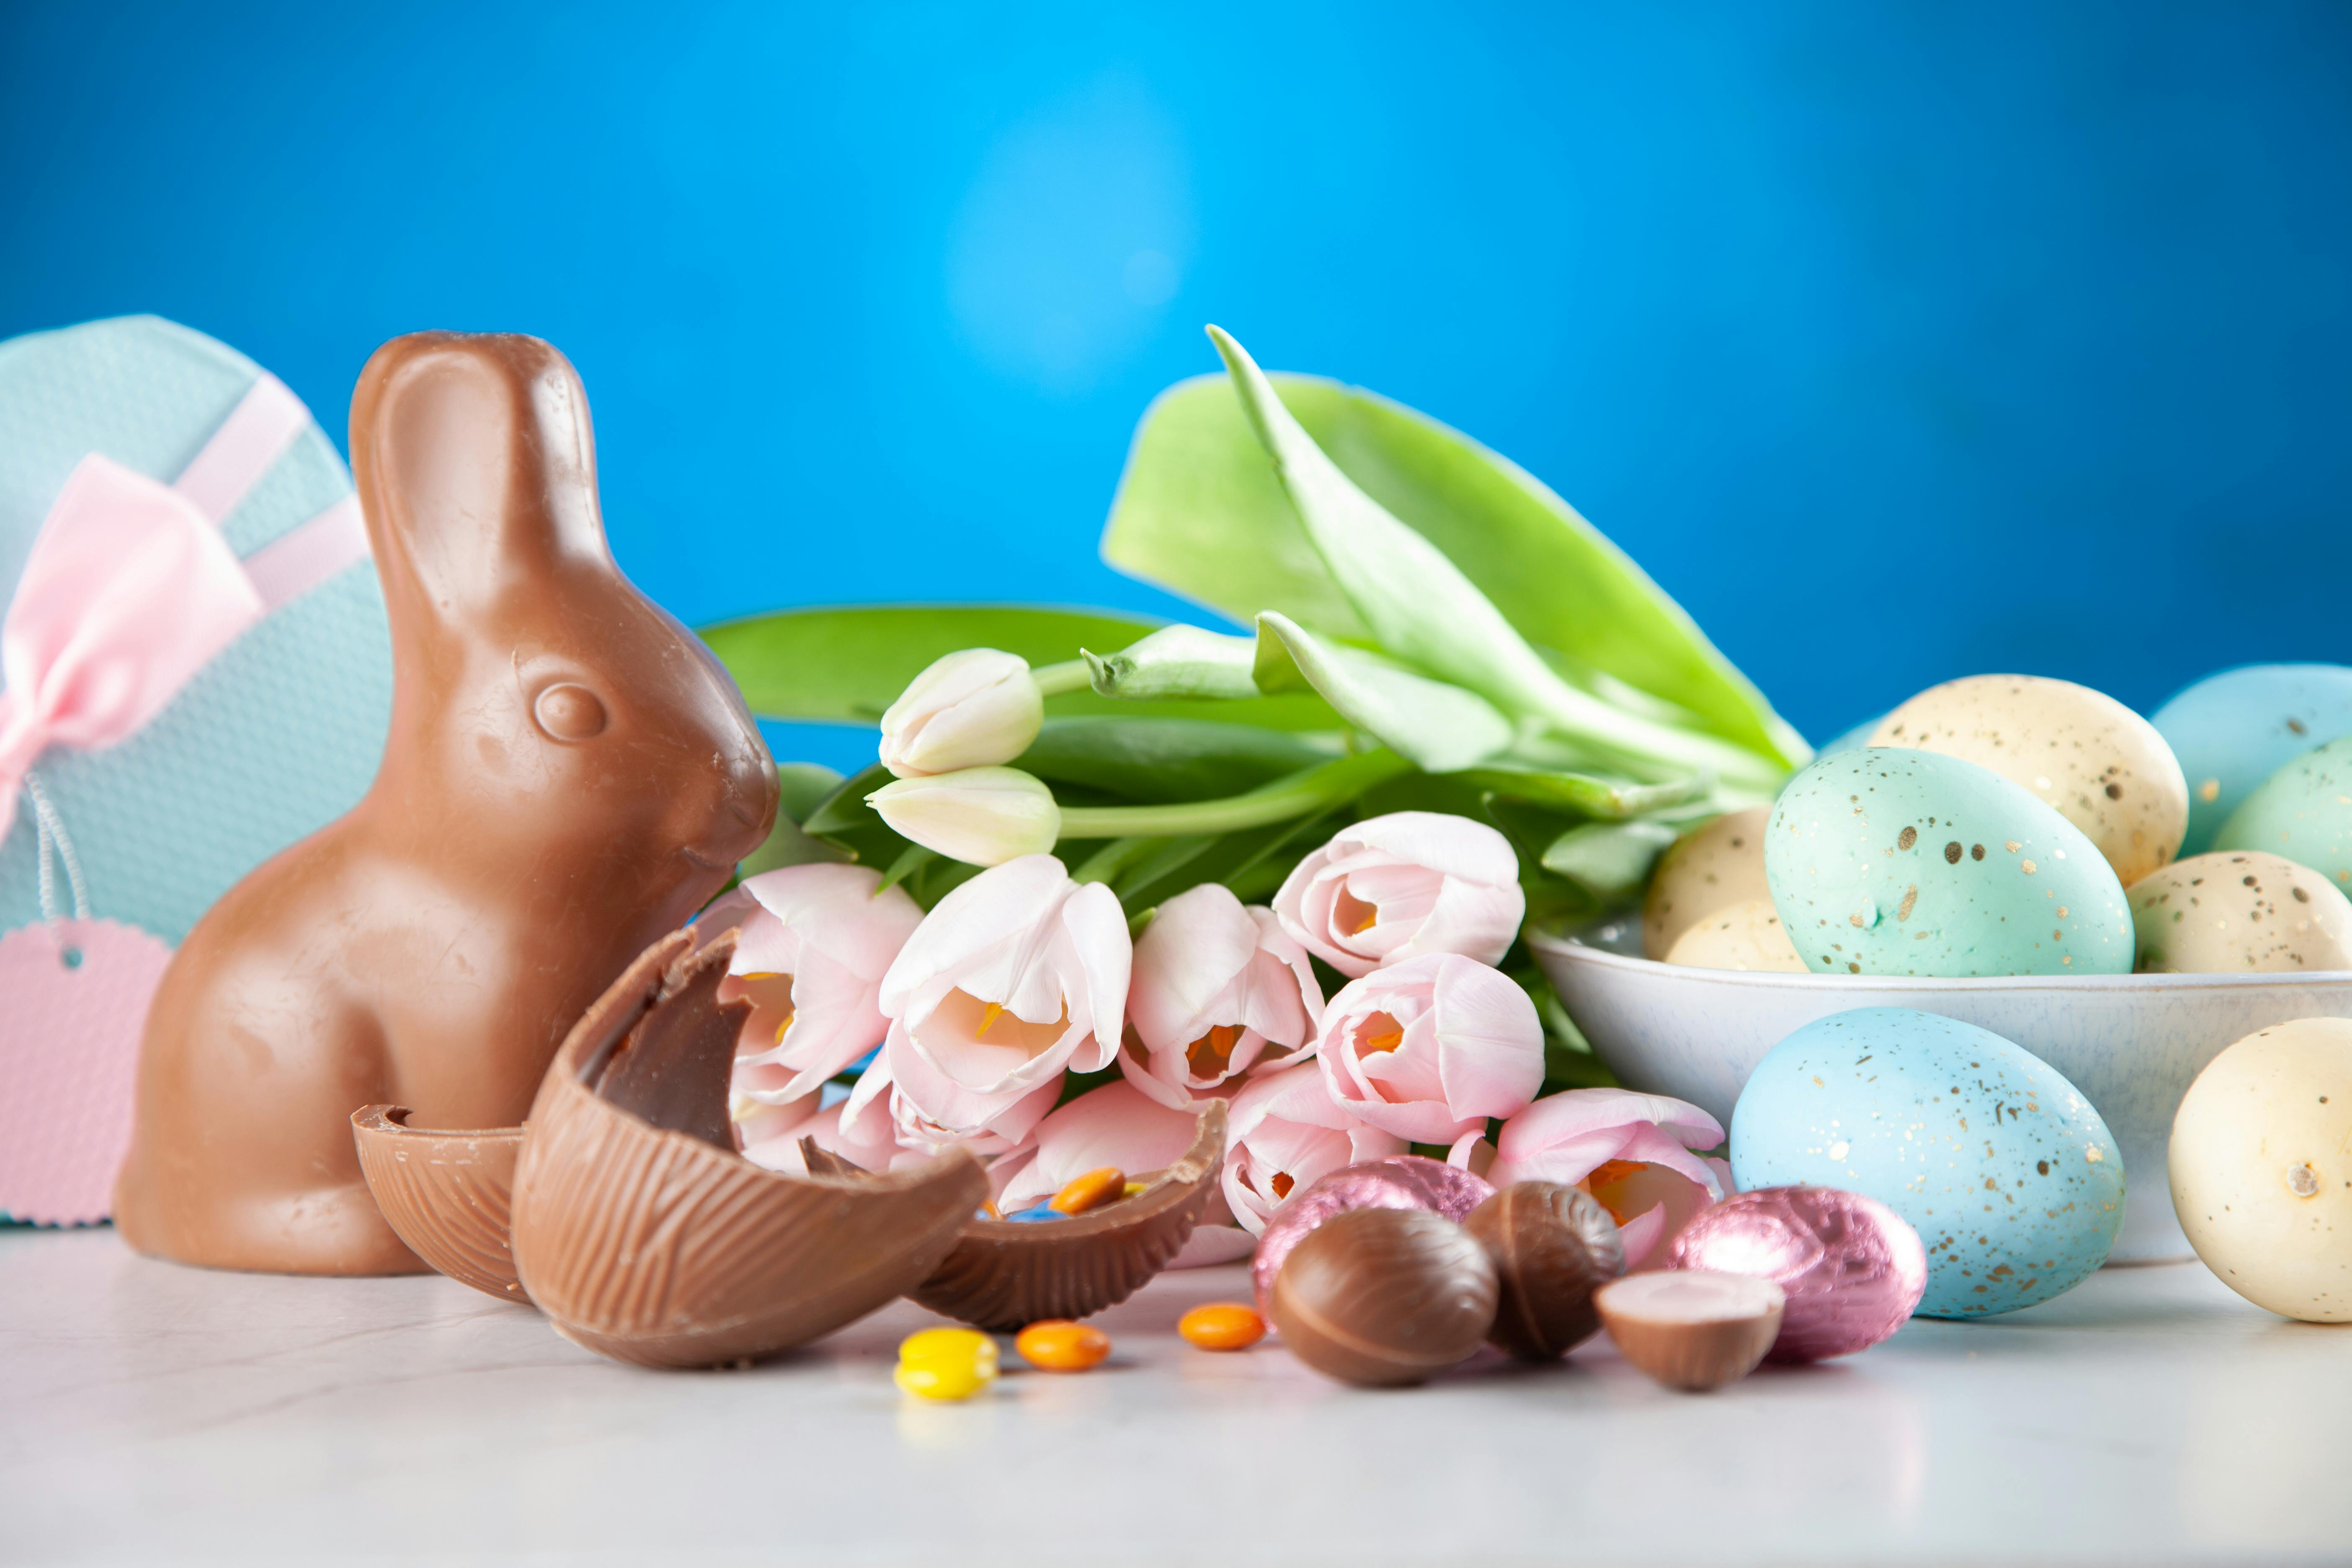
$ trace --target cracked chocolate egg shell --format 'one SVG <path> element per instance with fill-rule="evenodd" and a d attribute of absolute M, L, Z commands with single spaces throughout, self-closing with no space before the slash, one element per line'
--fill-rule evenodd
<path fill-rule="evenodd" d="M 1255 1299 L 1262 1312 L 1268 1306 L 1275 1281 L 1291 1249 L 1307 1234 L 1335 1215 L 1365 1208 L 1425 1210 L 1458 1222 L 1495 1193 L 1492 1184 L 1470 1172 L 1423 1156 L 1400 1155 L 1351 1165 L 1328 1173 L 1291 1198 L 1270 1220 L 1255 1250 L 1251 1270 Z"/>
<path fill-rule="evenodd" d="M 1485 1248 L 1459 1224 L 1425 1209 L 1364 1208 L 1331 1217 L 1292 1248 L 1275 1283 L 1269 1314 L 1287 1348 L 1316 1370 L 1341 1381 L 1370 1386 L 1403 1386 L 1423 1382 L 1466 1359 L 1485 1342 L 1495 1318 L 1499 1289 L 1496 1269 Z"/>
<path fill-rule="evenodd" d="M 1792 1186 L 1738 1193 L 1696 1216 L 1675 1238 L 1671 1254 L 1673 1268 L 1746 1275 L 1772 1280 L 1785 1292 L 1785 1315 L 1769 1357 L 1777 1362 L 1808 1362 L 1853 1353 L 1890 1338 L 1918 1307 L 1927 1284 L 1927 1259 L 1918 1233 L 1894 1211 L 1866 1195 L 1823 1187 Z"/>
<path fill-rule="evenodd" d="M 1661 1384 L 1688 1392 L 1706 1392 L 1744 1377 L 1760 1363 L 1779 1333 L 1786 1298 L 1776 1283 L 1751 1277 L 1692 1269 L 1634 1275 L 1611 1282 L 1595 1293 L 1594 1303 L 1617 1348 L 1629 1363 Z"/>
<path fill-rule="evenodd" d="M 1525 1182 L 1504 1187 L 1469 1214 L 1463 1226 L 1487 1251 L 1498 1275 L 1499 1300 L 1489 1339 L 1498 1347 L 1520 1361 L 1556 1360 L 1599 1331 L 1600 1320 L 1591 1300 L 1595 1289 L 1623 1273 L 1625 1265 L 1620 1229 L 1604 1206 L 1582 1189 L 1556 1183 Z"/>
<path fill-rule="evenodd" d="M 775 1354 L 832 1331 L 912 1289 L 936 1268 L 988 1190 L 982 1166 L 963 1151 L 882 1176 L 791 1175 L 759 1167 L 734 1152 L 727 1100 L 736 1039 L 749 1006 L 716 999 L 735 945 L 731 931 L 698 950 L 682 931 L 650 947 L 572 1027 L 543 1079 L 524 1134 L 513 1203 L 513 1250 L 520 1283 L 564 1337 L 614 1359 L 656 1367 L 711 1366 Z"/>
<path fill-rule="evenodd" d="M 1201 1106 L 1192 1143 L 1180 1159 L 1161 1172 L 1138 1173 L 1144 1191 L 1067 1218 L 1032 1224 L 966 1217 L 949 1256 L 908 1293 L 919 1305 L 991 1331 L 1013 1332 L 1039 1321 L 1083 1318 L 1123 1300 L 1167 1267 L 1189 1239 L 1215 1190 L 1223 1155 L 1226 1105 L 1214 1100 Z M 831 1171 L 854 1181 L 866 1175 L 859 1168 L 804 1140 L 801 1148 L 810 1171 Z"/>
<path fill-rule="evenodd" d="M 524 1131 L 519 1127 L 468 1131 L 422 1129 L 408 1126 L 409 1108 L 378 1104 L 354 1111 L 351 1117 L 362 1171 L 380 1211 L 400 1240 L 441 1274 L 502 1300 L 527 1300 L 516 1273 L 510 1241 L 511 1195 Z"/>

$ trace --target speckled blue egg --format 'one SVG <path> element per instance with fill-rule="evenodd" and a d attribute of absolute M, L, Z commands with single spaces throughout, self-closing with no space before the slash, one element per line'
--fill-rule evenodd
<path fill-rule="evenodd" d="M 2215 850 L 2260 850 L 2273 854 L 2324 875 L 2341 889 L 2352 893 L 2352 735 L 2332 742 L 2286 763 L 2250 793 L 2216 836 Z"/>
<path fill-rule="evenodd" d="M 2189 824 L 2179 855 L 2185 858 L 2219 847 L 2215 836 L 2252 790 L 2287 763 L 2326 742 L 2352 734 L 2352 668 L 2328 664 L 2252 665 L 2209 676 L 2174 696 L 2152 715 L 2151 721 L 2179 761 L 2189 790 Z"/>
<path fill-rule="evenodd" d="M 2083 832 L 2023 787 L 1976 763 L 1933 752 L 1873 746 L 1820 757 L 1791 778 L 1776 803 L 1765 836 L 1766 879 L 1783 928 L 1810 969 L 1822 973 L 1938 976 L 2131 973 L 2135 952 L 2134 927 L 2125 893 L 2106 858 Z"/>
<path fill-rule="evenodd" d="M 1731 1169 L 1740 1190 L 1805 1184 L 1860 1193 L 1892 1207 L 1918 1231 L 1927 1247 L 1929 1279 L 1918 1312 L 1937 1317 L 1979 1317 L 2014 1310 L 2062 1294 L 2104 1264 L 2122 1223 L 2126 1175 L 2117 1145 L 2092 1105 L 2055 1070 L 2014 1043 L 1964 1022 L 1909 1009 L 1864 1007 L 1831 1016 L 1790 1034 L 1759 1062 L 1735 1107 L 1730 1131 Z"/>

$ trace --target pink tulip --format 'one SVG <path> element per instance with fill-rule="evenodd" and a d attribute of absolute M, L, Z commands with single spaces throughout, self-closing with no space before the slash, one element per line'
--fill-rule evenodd
<path fill-rule="evenodd" d="M 1069 1070 L 1092 1071 L 1110 1065 L 1120 1037 L 1132 958 L 1125 915 L 1108 887 L 1076 884 L 1054 857 L 1030 854 L 986 870 L 949 893 L 925 918 L 882 980 L 879 1006 L 890 1022 L 884 1057 L 908 1116 L 949 1138 L 1002 1128 L 1013 1108 Z"/>
<path fill-rule="evenodd" d="M 1132 1178 L 1165 1168 L 1184 1155 L 1195 1137 L 1197 1114 L 1156 1103 L 1127 1082 L 1115 1080 L 1093 1089 L 1045 1116 L 1028 1144 L 990 1167 L 1000 1209 L 1007 1214 L 1047 1201 L 1074 1178 L 1104 1167 L 1116 1167 Z"/>
<path fill-rule="evenodd" d="M 1448 1144 L 1476 1136 L 1489 1117 L 1511 1117 L 1528 1107 L 1542 1082 L 1543 1035 L 1533 1003 L 1517 984 L 1486 964 L 1454 953 L 1433 953 L 1395 963 L 1350 983 L 1328 1003 L 1318 1039 L 1322 1075 L 1341 1110 L 1413 1142 Z"/>
<path fill-rule="evenodd" d="M 732 1091 L 739 1102 L 779 1107 L 804 1099 L 882 1040 L 887 1026 L 877 1004 L 881 979 L 923 917 L 919 907 L 899 887 L 877 891 L 881 876 L 868 867 L 812 862 L 755 875 L 716 902 L 696 922 L 697 932 L 738 929 L 736 952 L 719 992 L 720 1001 L 749 1000 L 753 1010 L 739 1038 Z"/>
<path fill-rule="evenodd" d="M 1379 967 L 1433 953 L 1458 953 L 1489 964 L 1499 961 L 1515 938 L 1525 911 L 1516 853 L 1498 830 L 1468 818 L 1442 813 L 1399 812 L 1346 826 L 1296 867 L 1275 897 L 1274 908 L 1286 931 L 1344 973 L 1359 978 Z"/>
<path fill-rule="evenodd" d="M 1498 1186 L 1535 1179 L 1582 1186 L 1609 1209 L 1621 1226 L 1628 1268 L 1664 1265 L 1669 1242 L 1691 1218 L 1722 1197 L 1729 1188 L 1710 1162 L 1693 1152 L 1722 1144 L 1725 1131 L 1708 1113 L 1680 1100 L 1617 1089 L 1597 1088 L 1564 1091 L 1546 1098 L 1505 1122 L 1487 1177 Z"/>
<path fill-rule="evenodd" d="M 1343 1110 L 1334 1100 L 1322 1072 L 1311 1061 L 1252 1079 L 1234 1100 L 1229 1111 L 1227 1152 L 1222 1177 L 1223 1193 L 1234 1218 L 1252 1235 L 1262 1234 L 1269 1221 L 1292 1197 L 1334 1169 L 1408 1152 L 1407 1140 L 1371 1126 Z"/>
<path fill-rule="evenodd" d="M 1179 1110 L 1265 1063 L 1294 1059 L 1312 1050 L 1323 999 L 1306 952 L 1265 909 L 1246 908 L 1222 884 L 1203 883 L 1162 903 L 1134 948 L 1133 979 L 1126 1005 L 1130 1040 L 1118 1058 L 1123 1075 L 1145 1095 Z"/>

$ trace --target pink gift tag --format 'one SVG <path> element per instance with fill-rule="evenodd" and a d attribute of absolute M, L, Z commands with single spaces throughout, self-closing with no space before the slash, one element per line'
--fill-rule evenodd
<path fill-rule="evenodd" d="M 110 920 L 69 920 L 29 924 L 0 936 L 0 1214 L 44 1224 L 94 1223 L 109 1216 L 114 1178 L 128 1152 L 132 1131 L 137 1061 L 148 1006 L 172 956 L 172 948 L 145 931 Z"/>

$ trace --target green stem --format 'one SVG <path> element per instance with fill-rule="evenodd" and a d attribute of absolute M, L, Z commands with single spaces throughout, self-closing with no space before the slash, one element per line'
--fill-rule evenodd
<path fill-rule="evenodd" d="M 1412 765 L 1394 752 L 1381 748 L 1312 766 L 1245 794 L 1223 799 L 1158 805 L 1062 808 L 1061 837 L 1065 840 L 1219 834 L 1307 816 L 1360 795 L 1381 783 L 1412 771 Z"/>
<path fill-rule="evenodd" d="M 1086 660 L 1078 659 L 1035 668 L 1031 672 L 1042 696 L 1048 697 L 1091 689 L 1092 670 Z"/>

